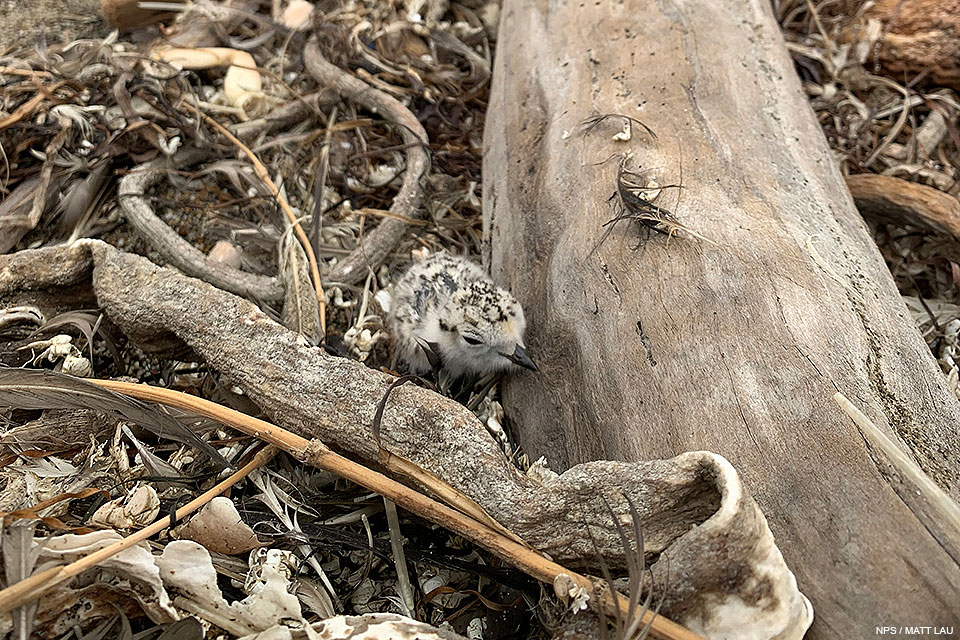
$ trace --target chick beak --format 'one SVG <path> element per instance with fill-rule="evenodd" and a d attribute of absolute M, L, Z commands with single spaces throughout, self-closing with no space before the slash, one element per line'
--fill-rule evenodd
<path fill-rule="evenodd" d="M 535 372 L 540 372 L 536 365 L 521 346 L 518 345 L 512 354 L 500 354 L 502 355 L 515 364 L 522 367 Z"/>

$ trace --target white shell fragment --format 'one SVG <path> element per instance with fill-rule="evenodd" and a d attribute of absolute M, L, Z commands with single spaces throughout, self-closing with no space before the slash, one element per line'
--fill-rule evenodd
<path fill-rule="evenodd" d="M 159 571 L 146 542 L 126 549 L 100 563 L 91 573 L 97 577 L 93 584 L 82 578 L 77 583 L 60 586 L 53 592 L 41 598 L 35 618 L 40 626 L 35 631 L 43 630 L 43 637 L 58 637 L 72 630 L 73 625 L 79 622 L 81 615 L 92 617 L 95 609 L 101 610 L 104 617 L 115 616 L 117 601 L 121 598 L 134 598 L 153 622 L 163 624 L 175 621 L 179 618 L 161 581 Z M 82 535 L 70 534 L 35 540 L 35 544 L 43 543 L 35 571 L 41 571 L 78 560 L 121 540 L 121 535 L 112 530 L 101 530 Z"/>
<path fill-rule="evenodd" d="M 192 541 L 180 540 L 169 543 L 156 561 L 165 587 L 180 594 L 177 600 L 178 607 L 191 611 L 229 632 L 241 637 L 262 632 L 276 626 L 302 629 L 307 624 L 302 615 L 299 600 L 288 592 L 289 580 L 273 566 L 265 565 L 262 576 L 264 581 L 259 591 L 241 600 L 228 604 L 223 597 L 217 584 L 217 576 L 207 549 Z"/>
<path fill-rule="evenodd" d="M 148 525 L 158 518 L 160 507 L 160 502 L 157 492 L 151 485 L 141 485 L 131 490 L 126 496 L 107 502 L 98 509 L 92 517 L 92 522 L 114 528 L 127 529 Z"/>
<path fill-rule="evenodd" d="M 219 240 L 213 247 L 208 254 L 208 258 L 211 260 L 235 269 L 240 269 L 241 265 L 241 256 L 239 251 L 233 244 L 226 240 Z"/>
<path fill-rule="evenodd" d="M 304 29 L 309 26 L 309 22 L 314 10 L 314 4 L 305 0 L 292 0 L 283 13 L 283 24 L 287 27 L 296 30 Z"/>
<path fill-rule="evenodd" d="M 580 586 L 567 574 L 561 572 L 554 580 L 553 584 L 555 595 L 567 606 L 569 611 L 573 613 L 587 609 L 590 596 L 588 590 Z"/>
<path fill-rule="evenodd" d="M 257 537 L 251 528 L 243 522 L 233 502 L 226 497 L 220 496 L 215 498 L 201 509 L 192 519 L 172 531 L 171 535 L 177 538 L 195 541 L 211 551 L 228 555 L 234 555 L 248 552 L 261 546 Z"/>
<path fill-rule="evenodd" d="M 624 119 L 623 129 L 619 132 L 613 136 L 613 140 L 618 141 L 630 141 L 632 137 L 632 126 L 630 120 Z"/>
<path fill-rule="evenodd" d="M 179 68 L 195 70 L 226 66 L 227 70 L 223 86 L 224 96 L 229 105 L 244 110 L 250 115 L 257 115 L 262 106 L 262 80 L 253 56 L 245 51 L 220 47 L 211 47 L 191 49 L 167 47 L 154 49 L 151 54 L 154 58 Z"/>

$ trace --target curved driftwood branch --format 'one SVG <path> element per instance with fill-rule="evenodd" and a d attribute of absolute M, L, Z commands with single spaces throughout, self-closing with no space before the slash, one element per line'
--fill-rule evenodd
<path fill-rule="evenodd" d="M 663 614 L 708 637 L 728 632 L 731 611 L 737 611 L 737 628 L 724 638 L 800 638 L 810 622 L 811 611 L 777 550 L 762 514 L 742 486 L 732 467 L 722 457 L 706 452 L 687 453 L 672 459 L 632 463 L 601 461 L 579 465 L 543 484 L 517 472 L 473 414 L 457 403 L 419 387 L 403 386 L 392 392 L 379 430 L 384 448 L 434 474 L 472 498 L 503 525 L 555 559 L 576 566 L 594 566 L 598 552 L 615 565 L 623 565 L 623 549 L 603 498 L 612 505 L 619 519 L 630 521 L 626 494 L 638 505 L 647 553 L 660 555 L 654 570 L 665 598 Z M 353 361 L 330 357 L 320 349 L 304 346 L 297 336 L 271 320 L 248 301 L 97 241 L 83 241 L 68 246 L 0 257 L 0 302 L 7 305 L 48 286 L 61 286 L 68 274 L 80 283 L 92 276 L 73 268 L 65 274 L 58 264 L 93 264 L 92 285 L 99 304 L 128 336 L 145 348 L 174 336 L 242 389 L 280 426 L 375 463 L 380 455 L 370 429 L 377 406 L 392 378 Z M 589 527 L 598 545 L 595 549 L 585 528 Z"/>
<path fill-rule="evenodd" d="M 278 278 L 247 273 L 210 259 L 166 224 L 154 213 L 145 196 L 146 190 L 164 178 L 168 169 L 189 166 L 203 157 L 203 152 L 196 150 L 187 150 L 169 158 L 162 156 L 135 169 L 121 180 L 118 190 L 118 198 L 128 221 L 145 242 L 154 249 L 167 261 L 185 273 L 199 278 L 224 290 L 246 297 L 267 301 L 281 300 L 284 295 L 283 285 Z"/>
<path fill-rule="evenodd" d="M 960 407 L 905 308 L 887 268 L 853 204 L 803 92 L 767 0 L 735 0 L 614 3 L 505 1 L 485 136 L 484 177 L 485 238 L 493 274 L 512 290 L 527 310 L 529 347 L 541 368 L 541 376 L 516 377 L 505 389 L 504 399 L 525 450 L 561 468 L 597 458 L 632 460 L 671 456 L 686 449 L 709 449 L 730 459 L 769 518 L 779 546 L 818 613 L 810 638 L 859 638 L 873 635 L 876 624 L 960 626 L 960 536 L 928 507 L 925 494 L 862 437 L 856 426 L 831 400 L 837 390 L 846 395 L 955 499 L 960 493 Z M 673 238 L 622 222 L 601 244 L 605 223 L 616 215 L 608 200 L 617 187 L 617 163 L 604 160 L 630 152 L 629 167 L 662 185 L 682 183 L 682 190 L 665 190 L 656 203 L 673 211 L 679 222 L 712 242 L 681 232 Z M 579 124 L 594 114 L 622 114 L 643 120 L 659 137 L 621 131 L 625 118 L 608 118 L 589 131 Z"/>
<path fill-rule="evenodd" d="M 320 52 L 315 37 L 308 41 L 304 54 L 305 67 L 323 88 L 331 88 L 340 95 L 384 117 L 398 125 L 401 136 L 406 146 L 406 166 L 401 186 L 389 210 L 398 217 L 386 218 L 362 240 L 360 246 L 339 262 L 325 277 L 326 281 L 353 284 L 364 279 L 369 269 L 376 269 L 399 242 L 408 225 L 402 218 L 417 218 L 421 200 L 421 180 L 430 165 L 426 148 L 428 137 L 423 127 L 410 111 L 398 101 L 325 60 Z"/>

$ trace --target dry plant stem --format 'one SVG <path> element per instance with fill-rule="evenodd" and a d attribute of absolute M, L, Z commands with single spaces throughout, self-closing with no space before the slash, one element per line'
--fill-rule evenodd
<path fill-rule="evenodd" d="M 900 224 L 917 225 L 960 238 L 960 202 L 956 197 L 929 186 L 910 182 L 896 177 L 870 174 L 858 174 L 846 177 L 846 183 L 857 206 L 862 215 Z"/>
<path fill-rule="evenodd" d="M 38 71 L 27 69 L 22 69 L 6 66 L 0 66 L 0 75 L 14 75 L 26 77 L 48 78 L 48 79 L 53 77 L 52 73 L 44 71 Z"/>
<path fill-rule="evenodd" d="M 321 216 L 324 204 L 323 195 L 327 180 L 329 168 L 329 149 L 338 113 L 338 109 L 335 105 L 331 110 L 327 123 L 326 130 L 319 160 L 320 168 L 314 193 L 313 232 L 313 242 L 310 246 L 310 255 L 315 256 L 318 251 L 321 238 Z M 321 301 L 319 308 L 321 329 L 325 336 L 325 323 L 326 311 L 324 301 Z"/>
<path fill-rule="evenodd" d="M 412 617 L 415 610 L 415 602 L 413 590 L 410 581 L 403 544 L 403 539 L 396 504 L 387 498 L 383 498 L 390 536 L 390 540 L 397 574 L 399 590 L 403 605 L 406 610 L 404 614 Z"/>
<path fill-rule="evenodd" d="M 261 134 L 302 121 L 321 109 L 331 106 L 335 102 L 332 91 L 319 91 L 295 99 L 271 111 L 267 116 L 230 125 L 231 129 L 235 135 L 242 138 L 254 134 Z"/>
<path fill-rule="evenodd" d="M 323 88 L 330 87 L 338 94 L 380 115 L 397 124 L 404 143 L 411 145 L 406 154 L 406 166 L 402 184 L 389 210 L 393 214 L 409 218 L 417 218 L 421 200 L 420 181 L 428 169 L 429 160 L 426 150 L 428 139 L 426 132 L 413 114 L 397 100 L 326 61 L 320 53 L 315 36 L 309 40 L 304 53 L 304 61 L 308 71 Z M 368 269 L 376 269 L 388 254 L 396 247 L 408 225 L 400 218 L 389 218 L 382 221 L 375 230 L 369 233 L 359 247 L 337 264 L 327 276 L 328 281 L 356 284 L 366 276 Z"/>
<path fill-rule="evenodd" d="M 218 122 L 191 105 L 186 105 L 200 117 L 217 129 L 244 153 L 250 160 L 258 177 L 262 180 L 275 198 L 294 229 L 295 233 L 305 252 L 309 262 L 319 309 L 321 333 L 325 337 L 326 330 L 325 297 L 316 257 L 309 239 L 301 226 L 298 218 L 283 195 L 269 176 L 266 168 L 253 151 L 243 143 L 227 129 Z"/>
<path fill-rule="evenodd" d="M 0 119 L 0 131 L 1 131 L 27 117 L 43 102 L 46 97 L 43 93 L 39 93 L 19 107 L 13 112 L 4 118 Z"/>
<path fill-rule="evenodd" d="M 277 426 L 197 397 L 158 387 L 108 380 L 90 380 L 89 381 L 116 392 L 147 401 L 159 403 L 192 411 L 230 425 L 246 434 L 254 436 L 294 454 L 305 449 L 311 441 Z M 473 500 L 432 473 L 399 456 L 394 455 L 381 447 L 378 462 L 391 472 L 429 487 L 434 494 L 475 521 L 479 522 L 531 550 L 521 539 L 494 520 Z"/>
<path fill-rule="evenodd" d="M 200 398 L 165 389 L 116 381 L 90 379 L 90 382 L 129 396 L 188 410 L 219 421 L 282 449 L 304 463 L 329 471 L 378 494 L 415 514 L 463 536 L 538 580 L 552 585 L 558 575 L 565 574 L 593 594 L 596 586 L 592 580 L 547 559 L 534 550 L 509 538 L 493 528 L 379 473 L 334 452 L 317 439 L 309 440 L 269 423 Z M 641 620 L 641 626 L 653 620 L 651 631 L 653 637 L 669 640 L 703 640 L 700 636 L 662 616 L 646 611 Z M 612 598 L 606 589 L 601 604 L 609 616 L 627 615 L 629 604 L 626 598 L 617 592 Z M 4 610 L 4 591 L 0 591 L 0 611 Z"/>
<path fill-rule="evenodd" d="M 915 462 L 911 459 L 861 411 L 841 393 L 837 392 L 833 397 L 842 410 L 853 420 L 871 443 L 880 448 L 902 474 L 908 478 L 926 497 L 928 502 L 939 514 L 945 524 L 960 534 L 960 506 L 923 472 Z"/>
<path fill-rule="evenodd" d="M 249 274 L 212 261 L 167 225 L 155 214 L 145 198 L 146 189 L 160 180 L 171 162 L 175 165 L 190 165 L 202 156 L 202 151 L 191 150 L 176 154 L 172 159 L 160 158 L 139 167 L 121 180 L 118 191 L 119 200 L 128 221 L 142 238 L 165 259 L 183 272 L 201 279 L 217 287 L 244 297 L 274 302 L 283 298 L 284 289 L 277 278 Z"/>
<path fill-rule="evenodd" d="M 150 525 L 113 544 L 108 546 L 65 566 L 51 568 L 12 585 L 0 591 L 0 613 L 4 613 L 37 599 L 50 590 L 70 580 L 85 571 L 94 568 L 103 561 L 145 540 L 170 526 L 170 517 L 162 517 Z M 279 450 L 275 447 L 268 446 L 257 453 L 249 463 L 216 485 L 176 511 L 175 518 L 179 520 L 200 508 L 241 480 L 253 471 L 263 466 L 273 458 Z"/>

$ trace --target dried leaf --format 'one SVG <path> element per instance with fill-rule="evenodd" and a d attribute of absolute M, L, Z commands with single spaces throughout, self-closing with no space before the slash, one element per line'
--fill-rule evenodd
<path fill-rule="evenodd" d="M 120 395 L 78 378 L 45 370 L 0 368 L 0 404 L 26 409 L 83 408 L 107 412 L 139 425 L 158 436 L 197 448 L 218 465 L 225 467 L 231 466 L 215 448 L 200 438 L 190 429 L 165 412 L 136 400 Z"/>
<path fill-rule="evenodd" d="M 135 437 L 130 429 L 126 425 L 122 425 L 121 429 L 137 450 L 144 465 L 152 476 L 156 477 L 173 478 L 180 478 L 182 475 L 177 468 L 171 465 L 154 454 L 142 443 Z"/>
<path fill-rule="evenodd" d="M 4 528 L 0 534 L 0 549 L 2 553 L 6 584 L 11 585 L 31 576 L 39 556 L 40 546 L 33 543 L 33 533 L 36 521 L 21 521 Z M 11 611 L 14 631 L 12 638 L 19 640 L 27 640 L 31 635 L 35 615 L 38 605 L 35 601 Z"/>

